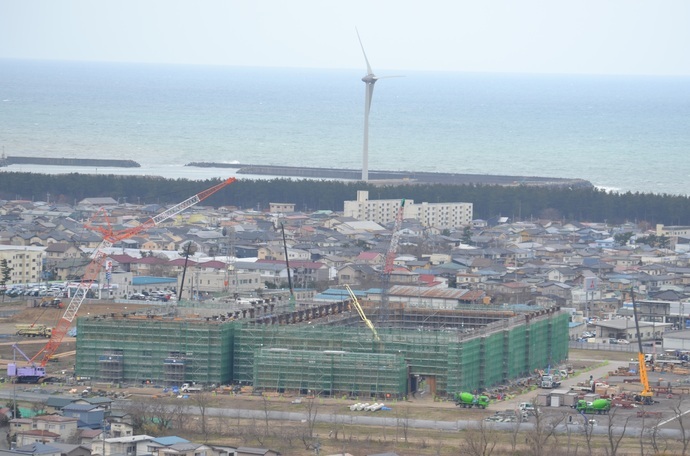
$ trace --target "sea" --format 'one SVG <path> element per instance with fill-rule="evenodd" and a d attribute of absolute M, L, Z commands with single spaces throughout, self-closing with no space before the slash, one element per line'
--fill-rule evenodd
<path fill-rule="evenodd" d="M 135 159 L 141 168 L 77 168 L 19 165 L 0 168 L 1 172 L 134 174 L 193 179 L 233 176 L 235 169 L 185 167 L 192 161 L 362 169 L 365 86 L 361 79 L 365 72 L 356 70 L 268 68 L 90 62 L 0 60 L 0 148 L 8 156 Z M 379 70 L 371 107 L 369 134 L 369 169 L 574 178 L 582 178 L 607 191 L 680 195 L 690 196 L 690 77 L 458 73 Z M 242 179 L 267 178 L 263 176 L 240 175 Z"/>

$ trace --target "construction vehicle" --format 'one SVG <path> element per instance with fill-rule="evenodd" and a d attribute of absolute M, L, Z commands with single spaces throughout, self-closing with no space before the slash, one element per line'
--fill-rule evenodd
<path fill-rule="evenodd" d="M 379 342 L 380 340 L 378 333 L 373 324 L 366 316 L 356 296 L 350 287 L 346 284 L 345 286 L 351 298 L 352 302 L 356 309 L 360 317 L 366 325 L 372 332 L 376 341 Z"/>
<path fill-rule="evenodd" d="M 479 408 L 484 409 L 489 405 L 489 400 L 488 396 L 484 395 L 475 395 L 466 391 L 461 393 L 455 393 L 455 404 L 460 407 L 465 408 L 470 408 L 475 407 Z"/>
<path fill-rule="evenodd" d="M 64 307 L 61 299 L 51 296 L 47 296 L 42 298 L 40 302 L 38 304 L 39 307 L 43 307 L 62 308 Z"/>
<path fill-rule="evenodd" d="M 8 364 L 8 368 L 7 373 L 10 378 L 16 377 L 16 381 L 19 383 L 39 383 L 45 376 L 45 366 L 37 366 L 31 362 L 31 359 L 21 350 L 17 344 L 13 344 L 12 347 L 16 356 L 17 351 L 25 358 L 29 365 L 22 367 L 17 367 L 16 361 Z"/>
<path fill-rule="evenodd" d="M 27 337 L 51 337 L 52 332 L 52 328 L 46 326 L 42 324 L 15 324 L 16 331 L 16 335 Z"/>
<path fill-rule="evenodd" d="M 550 374 L 546 374 L 541 376 L 540 383 L 540 387 L 544 389 L 550 389 L 559 388 L 561 385 L 561 377 L 558 375 Z"/>
<path fill-rule="evenodd" d="M 640 382 L 643 388 L 641 392 L 637 395 L 635 397 L 636 402 L 646 405 L 651 405 L 653 402 L 653 396 L 654 394 L 649 384 L 646 363 L 646 357 L 643 351 L 641 336 L 637 311 L 634 294 L 634 291 L 631 287 L 631 296 L 633 312 L 633 316 L 635 323 L 636 334 L 638 345 L 638 358 Z"/>
<path fill-rule="evenodd" d="M 581 413 L 588 414 L 608 414 L 611 408 L 611 401 L 607 399 L 597 399 L 591 402 L 583 400 L 579 400 L 575 406 L 576 410 Z"/>
<path fill-rule="evenodd" d="M 187 393 L 193 393 L 202 392 L 203 388 L 195 386 L 192 386 L 194 385 L 189 383 L 185 383 L 180 387 L 180 392 Z"/>
<path fill-rule="evenodd" d="M 236 178 L 229 178 L 214 186 L 199 193 L 164 211 L 135 227 L 119 230 L 115 230 L 111 227 L 104 209 L 99 210 L 96 215 L 105 220 L 106 224 L 94 226 L 87 222 L 85 228 L 99 232 L 103 237 L 101 244 L 91 253 L 91 261 L 86 267 L 86 271 L 79 284 L 76 288 L 63 314 L 56 327 L 52 331 L 49 341 L 33 358 L 26 358 L 31 369 L 42 369 L 45 376 L 45 366 L 57 350 L 68 331 L 81 305 L 97 279 L 103 267 L 107 254 L 107 249 L 111 248 L 115 243 L 136 236 L 149 229 L 154 227 L 202 201 L 227 186 L 235 182 Z M 17 377 L 17 382 L 35 383 L 41 380 L 42 376 L 32 375 L 24 375 L 22 369 L 18 369 L 15 363 L 9 363 L 8 368 L 8 377 Z"/>

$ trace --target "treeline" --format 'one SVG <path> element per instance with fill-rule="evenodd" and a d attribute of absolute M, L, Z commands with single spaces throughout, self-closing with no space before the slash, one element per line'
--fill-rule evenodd
<path fill-rule="evenodd" d="M 506 216 L 516 220 L 543 218 L 616 223 L 635 222 L 662 223 L 668 225 L 690 225 L 690 201 L 689 197 L 661 194 L 633 193 L 612 193 L 592 188 L 588 189 L 543 187 L 510 187 L 471 185 L 446 185 L 438 184 L 377 186 L 354 182 L 277 179 L 269 180 L 239 180 L 211 197 L 204 203 L 212 206 L 231 205 L 243 209 L 266 210 L 270 202 L 295 203 L 297 210 L 307 211 L 322 210 L 343 211 L 343 200 L 355 200 L 357 190 L 368 190 L 370 199 L 394 199 L 405 198 L 419 203 L 458 202 L 473 202 L 475 218 L 488 219 L 498 216 Z M 75 174 L 45 175 L 31 173 L 3 172 L 0 176 L 0 199 L 63 202 L 71 205 L 87 197 L 111 197 L 122 203 L 147 204 L 165 204 L 176 203 L 218 183 L 219 179 L 199 181 L 155 177 Z"/>

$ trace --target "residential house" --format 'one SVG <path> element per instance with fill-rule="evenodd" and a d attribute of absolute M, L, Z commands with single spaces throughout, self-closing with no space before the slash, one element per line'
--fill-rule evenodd
<path fill-rule="evenodd" d="M 138 456 L 150 454 L 148 447 L 155 437 L 144 435 L 129 436 L 113 438 L 108 438 L 101 440 L 96 440 L 92 442 L 92 456 L 120 456 L 124 455 L 131 456 Z"/>
<path fill-rule="evenodd" d="M 364 264 L 348 264 L 337 270 L 337 279 L 339 284 L 360 285 L 370 281 L 380 281 L 380 273 L 372 268 L 371 266 Z"/>
<path fill-rule="evenodd" d="M 62 408 L 63 416 L 67 417 L 76 418 L 78 421 L 78 427 L 83 428 L 85 427 L 93 429 L 102 428 L 105 420 L 105 409 L 97 405 L 89 404 L 70 404 Z"/>
<path fill-rule="evenodd" d="M 77 248 L 74 244 L 63 242 L 55 242 L 48 245 L 45 249 L 46 266 L 49 268 L 60 261 L 69 258 L 77 258 L 81 257 L 81 250 Z"/>
<path fill-rule="evenodd" d="M 39 415 L 29 419 L 30 424 L 25 421 L 27 419 L 15 419 L 10 421 L 11 431 L 11 435 L 15 436 L 15 440 L 18 446 L 27 445 L 33 443 L 64 442 L 76 436 L 77 430 L 77 419 L 73 418 L 56 415 Z"/>

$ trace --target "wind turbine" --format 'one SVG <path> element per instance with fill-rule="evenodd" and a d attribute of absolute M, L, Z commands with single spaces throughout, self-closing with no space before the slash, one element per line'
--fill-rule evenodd
<path fill-rule="evenodd" d="M 366 84 L 365 91 L 365 102 L 364 125 L 363 150 L 362 181 L 368 181 L 368 152 L 369 120 L 369 116 L 374 87 L 377 80 L 381 79 L 374 74 L 372 70 L 365 52 L 358 30 L 356 29 L 357 34 L 367 67 L 367 73 L 361 80 Z M 389 77 L 397 77 L 395 76 L 386 76 Z"/>

